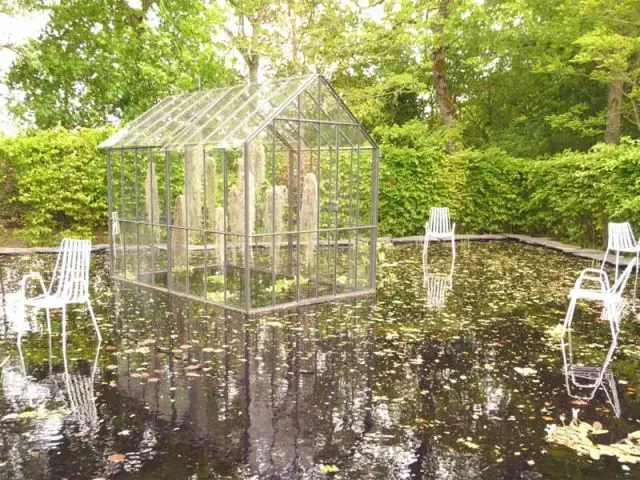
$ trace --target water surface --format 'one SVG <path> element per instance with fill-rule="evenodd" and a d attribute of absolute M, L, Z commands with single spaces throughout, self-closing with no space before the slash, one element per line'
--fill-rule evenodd
<path fill-rule="evenodd" d="M 51 351 L 42 311 L 37 318 L 21 318 L 15 303 L 20 277 L 32 269 L 48 273 L 54 259 L 48 255 L 0 258 L 0 359 L 3 363 L 0 396 L 0 478 L 30 479 L 87 478 L 175 479 L 236 478 L 316 478 L 533 479 L 640 478 L 640 466 L 619 463 L 613 456 L 595 460 L 546 441 L 546 427 L 570 422 L 573 408 L 584 422 L 599 422 L 609 431 L 596 441 L 610 444 L 639 429 L 640 409 L 636 393 L 640 360 L 634 316 L 625 316 L 607 393 L 603 387 L 590 402 L 568 395 L 557 325 L 564 317 L 568 292 L 578 272 L 590 263 L 538 248 L 512 243 L 461 243 L 453 270 L 449 247 L 432 244 L 425 276 L 419 246 L 383 247 L 379 263 L 378 296 L 254 318 L 109 281 L 107 256 L 94 254 L 92 267 L 93 303 L 105 339 L 98 345 L 90 319 L 80 306 L 70 312 L 68 367 L 65 371 L 61 346 L 59 312 L 54 313 Z M 581 305 L 576 314 L 571 348 L 578 366 L 601 367 L 611 336 L 597 309 Z M 23 363 L 15 343 L 17 331 L 23 331 Z M 515 369 L 529 369 L 525 376 Z"/>

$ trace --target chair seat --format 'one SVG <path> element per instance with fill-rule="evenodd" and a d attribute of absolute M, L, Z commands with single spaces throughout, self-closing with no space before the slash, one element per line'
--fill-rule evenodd
<path fill-rule="evenodd" d="M 602 290 L 590 289 L 575 288 L 570 291 L 569 296 L 576 299 L 582 299 L 596 301 L 615 300 L 615 296 L 607 292 L 603 292 Z"/>
<path fill-rule="evenodd" d="M 25 305 L 34 307 L 43 308 L 61 308 L 67 304 L 82 303 L 86 302 L 86 299 L 70 299 L 54 295 L 43 294 L 35 297 L 29 298 L 25 300 Z"/>

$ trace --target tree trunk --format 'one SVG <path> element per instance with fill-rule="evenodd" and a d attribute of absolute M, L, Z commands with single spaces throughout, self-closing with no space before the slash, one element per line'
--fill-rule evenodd
<path fill-rule="evenodd" d="M 246 61 L 249 68 L 249 79 L 250 83 L 256 83 L 258 79 L 259 61 L 259 55 L 254 54 L 247 57 Z"/>
<path fill-rule="evenodd" d="M 447 81 L 446 72 L 445 46 L 444 29 L 444 23 L 449 14 L 448 7 L 450 0 L 441 0 L 439 4 L 438 13 L 438 22 L 432 26 L 436 36 L 436 44 L 432 51 L 432 66 L 433 80 L 436 97 L 444 124 L 449 128 L 453 128 L 456 123 L 456 110 Z M 453 146 L 451 143 L 447 149 L 453 150 Z"/>
<path fill-rule="evenodd" d="M 621 105 L 623 94 L 623 83 L 620 81 L 615 81 L 609 84 L 608 91 L 607 118 L 607 124 L 604 136 L 605 143 L 613 144 L 618 143 L 620 138 L 621 120 Z"/>

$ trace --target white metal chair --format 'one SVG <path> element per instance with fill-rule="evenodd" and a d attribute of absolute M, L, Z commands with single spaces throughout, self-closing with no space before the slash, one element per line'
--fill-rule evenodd
<path fill-rule="evenodd" d="M 619 223 L 614 223 L 610 222 L 608 225 L 608 242 L 601 269 L 603 271 L 610 251 L 616 251 L 615 276 L 617 281 L 618 275 L 620 253 L 635 253 L 636 257 L 636 265 L 640 264 L 640 244 L 635 237 L 631 226 L 629 222 Z M 634 303 L 636 299 L 636 293 L 638 274 L 638 270 L 636 267 L 634 286 Z"/>
<path fill-rule="evenodd" d="M 624 307 L 624 301 L 622 296 L 630 275 L 636 264 L 635 257 L 627 266 L 621 275 L 618 277 L 613 286 L 610 286 L 609 279 L 606 273 L 599 269 L 588 268 L 582 271 L 569 295 L 570 301 L 563 327 L 563 334 L 572 322 L 577 300 L 582 299 L 590 301 L 603 302 L 603 319 L 608 320 L 611 325 L 612 337 L 616 337 L 619 332 L 619 323 Z M 588 282 L 599 285 L 596 288 L 584 286 Z"/>
<path fill-rule="evenodd" d="M 66 345 L 66 307 L 70 304 L 86 304 L 94 326 L 98 339 L 102 339 L 98 324 L 89 299 L 89 274 L 91 247 L 91 240 L 78 240 L 65 238 L 61 243 L 49 288 L 46 289 L 42 276 L 38 273 L 33 272 L 23 276 L 21 290 L 24 300 L 24 306 L 40 309 L 44 308 L 46 312 L 48 333 L 51 334 L 50 310 L 58 308 L 62 309 L 62 335 L 63 349 Z M 43 293 L 34 297 L 27 298 L 27 281 L 32 278 L 38 279 Z"/>
<path fill-rule="evenodd" d="M 427 262 L 428 247 L 430 239 L 451 240 L 452 251 L 452 255 L 455 261 L 456 252 L 455 245 L 455 223 L 450 222 L 449 213 L 449 209 L 446 207 L 432 207 L 429 219 L 425 224 L 425 232 L 423 248 L 423 266 L 425 266 Z"/>

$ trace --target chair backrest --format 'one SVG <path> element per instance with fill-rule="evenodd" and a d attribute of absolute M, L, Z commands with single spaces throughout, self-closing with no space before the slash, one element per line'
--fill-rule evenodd
<path fill-rule="evenodd" d="M 66 238 L 61 241 L 60 250 L 56 262 L 53 275 L 49 289 L 49 293 L 70 301 L 79 302 L 86 300 L 88 296 L 89 268 L 90 266 L 91 240 L 79 240 Z"/>
<path fill-rule="evenodd" d="M 432 207 L 428 223 L 429 232 L 434 233 L 450 233 L 452 229 L 451 228 L 451 224 L 449 216 L 449 209 L 446 207 Z"/>
<path fill-rule="evenodd" d="M 632 230 L 630 223 L 626 222 L 622 223 L 608 223 L 608 248 L 612 250 L 619 250 L 632 249 L 636 248 L 637 243 Z"/>
<path fill-rule="evenodd" d="M 629 263 L 623 272 L 618 278 L 618 279 L 609 291 L 617 296 L 621 296 L 624 292 L 625 287 L 630 276 L 632 272 L 636 265 L 636 258 L 633 258 Z"/>

